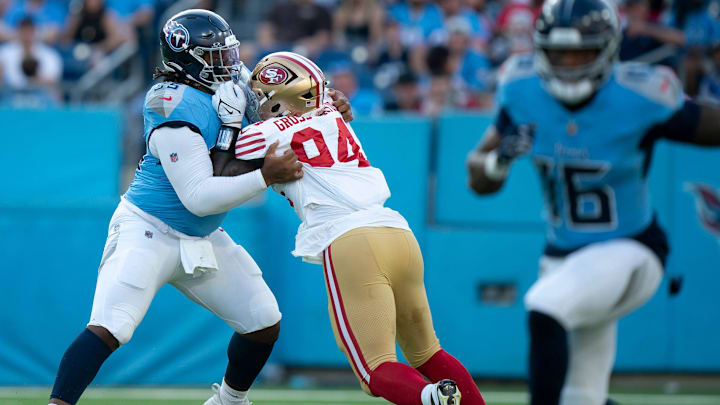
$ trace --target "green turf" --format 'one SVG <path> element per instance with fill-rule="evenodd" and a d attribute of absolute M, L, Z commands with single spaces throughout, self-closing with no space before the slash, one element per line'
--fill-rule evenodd
<path fill-rule="evenodd" d="M 78 404 L 83 405 L 202 405 L 211 394 L 210 389 L 163 388 L 159 389 L 137 388 L 119 389 L 90 389 Z M 388 403 L 380 399 L 367 397 L 359 389 L 325 390 L 256 389 L 251 392 L 251 399 L 255 405 L 298 405 L 302 404 L 335 405 L 378 405 Z M 632 392 L 613 393 L 613 397 L 623 405 L 720 405 L 720 388 L 713 394 L 669 394 Z M 49 388 L 0 388 L 0 405 L 46 405 Z M 496 386 L 494 390 L 484 387 L 483 392 L 488 405 L 527 405 L 527 396 L 523 391 L 507 390 Z"/>

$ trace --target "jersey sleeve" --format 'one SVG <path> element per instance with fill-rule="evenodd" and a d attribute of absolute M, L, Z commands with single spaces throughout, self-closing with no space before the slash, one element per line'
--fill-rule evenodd
<path fill-rule="evenodd" d="M 665 122 L 683 108 L 686 99 L 682 84 L 673 71 L 665 66 L 654 66 L 637 63 L 620 64 L 617 73 L 617 83 L 633 93 L 642 100 L 633 104 L 637 109 L 636 113 L 648 121 L 650 126 Z"/>
<path fill-rule="evenodd" d="M 691 143 L 696 135 L 701 113 L 701 108 L 698 104 L 691 100 L 686 100 L 681 108 L 666 121 L 652 127 L 646 134 L 642 141 L 642 145 L 649 145 L 660 139 L 667 139 L 679 142 Z"/>
<path fill-rule="evenodd" d="M 286 134 L 276 127 L 274 121 L 278 119 L 270 119 L 244 128 L 238 136 L 235 146 L 235 155 L 236 159 L 247 160 L 253 160 L 265 157 L 268 147 L 276 141 L 279 141 L 277 152 L 282 153 L 290 144 L 292 133 Z"/>
<path fill-rule="evenodd" d="M 235 155 L 236 159 L 247 160 L 252 160 L 264 157 L 267 151 L 267 147 L 271 144 L 267 140 L 266 134 L 258 127 L 248 127 L 239 134 L 235 146 Z"/>
<path fill-rule="evenodd" d="M 217 133 L 211 133 L 206 129 L 211 127 L 209 120 L 217 118 L 209 100 L 203 100 L 201 95 L 197 94 L 187 86 L 170 82 L 164 82 L 154 86 L 149 90 L 145 100 L 144 113 L 145 124 L 152 129 L 146 132 L 148 139 L 154 129 L 165 126 L 176 127 L 187 127 L 202 136 L 208 148 L 212 148 L 217 140 Z"/>
<path fill-rule="evenodd" d="M 689 142 L 694 138 L 699 120 L 700 110 L 698 105 L 686 97 L 681 82 L 672 70 L 663 66 L 653 66 L 636 63 L 621 64 L 617 72 L 617 80 L 620 85 L 632 91 L 635 95 L 640 97 L 640 102 L 633 103 L 635 114 L 642 119 L 647 121 L 647 129 L 641 141 L 640 145 L 644 147 L 650 146 L 656 141 L 663 138 L 684 142 Z"/>

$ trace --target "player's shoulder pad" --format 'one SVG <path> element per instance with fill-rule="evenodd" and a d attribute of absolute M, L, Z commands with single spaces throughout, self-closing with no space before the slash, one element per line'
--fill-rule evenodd
<path fill-rule="evenodd" d="M 642 63 L 631 62 L 617 64 L 615 74 L 616 80 L 619 85 L 634 92 L 655 103 L 670 108 L 675 108 L 680 105 L 684 99 L 684 94 L 681 82 L 672 70 L 664 66 L 655 66 Z"/>
<path fill-rule="evenodd" d="M 501 65 L 498 75 L 498 85 L 503 86 L 509 83 L 519 80 L 531 77 L 536 74 L 534 66 L 534 56 L 530 54 L 520 54 L 512 56 Z"/>
<path fill-rule="evenodd" d="M 199 90 L 194 89 L 186 85 L 172 82 L 163 82 L 155 85 L 148 91 L 145 102 L 146 108 L 156 113 L 167 120 L 170 119 L 187 120 L 192 117 L 202 116 L 208 108 L 212 109 L 212 105 L 209 101 L 209 97 L 203 97 Z"/>

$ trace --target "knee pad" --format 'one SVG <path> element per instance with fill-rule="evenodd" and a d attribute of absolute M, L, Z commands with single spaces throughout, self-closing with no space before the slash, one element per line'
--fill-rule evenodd
<path fill-rule="evenodd" d="M 109 331 L 121 346 L 129 342 L 133 335 L 138 325 L 138 321 L 134 315 L 124 309 L 120 308 L 113 308 L 112 313 L 111 324 L 99 323 L 90 323 L 91 325 L 95 325 L 103 327 Z"/>
<path fill-rule="evenodd" d="M 250 306 L 252 313 L 253 325 L 249 325 L 248 330 L 244 331 L 237 331 L 238 333 L 245 334 L 268 328 L 280 322 L 282 315 L 280 311 L 276 300 L 273 294 L 269 291 L 255 295 L 251 301 Z"/>
<path fill-rule="evenodd" d="M 568 317 L 565 309 L 556 304 L 556 302 L 552 299 L 546 299 L 545 292 L 543 289 L 535 288 L 531 288 L 524 297 L 525 310 L 532 314 L 534 312 L 546 315 L 554 319 L 561 324 L 564 328 L 568 328 Z"/>

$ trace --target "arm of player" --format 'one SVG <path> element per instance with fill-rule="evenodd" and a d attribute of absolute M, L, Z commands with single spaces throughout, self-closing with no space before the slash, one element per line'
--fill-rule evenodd
<path fill-rule="evenodd" d="M 507 173 L 495 173 L 488 175 L 486 167 L 494 165 L 497 169 L 497 149 L 500 144 L 500 137 L 494 126 L 490 126 L 486 131 L 484 136 L 478 147 L 470 152 L 466 161 L 469 177 L 469 187 L 478 194 L 490 194 L 498 191 L 503 186 Z"/>
<path fill-rule="evenodd" d="M 164 171 L 182 203 L 189 211 L 198 216 L 205 216 L 225 212 L 244 203 L 268 188 L 260 169 L 239 176 L 229 177 L 213 177 L 213 166 L 208 154 L 208 150 L 202 136 L 187 127 L 174 128 L 162 127 L 155 130 L 152 134 L 149 143 L 151 153 L 160 159 Z"/>
<path fill-rule="evenodd" d="M 643 143 L 647 144 L 663 138 L 678 142 L 703 146 L 720 146 L 720 107 L 711 105 L 699 104 L 691 100 L 686 100 L 678 110 L 666 121 L 651 128 L 643 139 Z"/>
<path fill-rule="evenodd" d="M 212 158 L 216 176 L 235 176 L 250 172 L 257 169 L 261 172 L 267 186 L 278 183 L 285 183 L 297 180 L 303 177 L 302 163 L 298 162 L 297 156 L 292 150 L 288 149 L 281 155 L 276 155 L 277 141 L 267 146 L 262 138 L 262 144 L 256 143 L 252 140 L 246 141 L 242 135 L 238 138 L 236 150 L 213 153 Z"/>
<path fill-rule="evenodd" d="M 479 194 L 489 194 L 498 191 L 503 185 L 513 161 L 517 158 L 528 153 L 532 147 L 535 126 L 531 124 L 515 125 L 507 112 L 501 109 L 494 125 L 490 126 L 486 132 L 479 146 L 468 155 L 467 164 L 469 175 L 469 187 Z"/>
<path fill-rule="evenodd" d="M 237 171 L 248 168 L 248 161 L 263 162 L 261 170 L 268 185 L 279 183 L 285 183 L 299 179 L 303 177 L 302 164 L 297 159 L 297 155 L 288 147 L 292 138 L 290 134 L 284 134 L 277 131 L 264 131 L 252 126 L 247 128 L 238 136 L 234 150 L 237 163 L 233 164 L 229 170 Z M 287 148 L 281 156 L 276 154 L 278 147 Z"/>
<path fill-rule="evenodd" d="M 707 146 L 720 146 L 720 107 L 712 105 L 700 105 L 699 120 L 695 136 L 692 143 L 696 145 Z"/>

